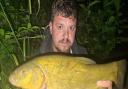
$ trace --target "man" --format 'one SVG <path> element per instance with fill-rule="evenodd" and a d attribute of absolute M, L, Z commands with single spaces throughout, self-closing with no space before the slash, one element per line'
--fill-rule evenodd
<path fill-rule="evenodd" d="M 75 38 L 77 23 L 77 6 L 75 2 L 76 1 L 68 0 L 55 0 L 53 3 L 52 7 L 51 20 L 49 24 L 50 34 L 46 40 L 42 43 L 42 47 L 39 49 L 41 49 L 41 53 L 56 52 L 60 52 L 72 54 L 87 54 L 86 49 L 81 47 L 82 46 L 78 46 L 76 42 Z M 97 82 L 97 86 L 102 87 L 107 87 L 107 89 L 112 89 L 112 82 L 108 80 L 104 81 L 99 81 Z M 47 34 L 49 34 L 48 32 Z"/>
<path fill-rule="evenodd" d="M 86 49 L 80 46 L 76 43 L 75 37 L 77 21 L 77 10 L 75 2 L 73 2 L 69 0 L 55 0 L 52 7 L 51 20 L 49 24 L 50 30 L 50 35 L 48 29 L 47 31 L 47 39 L 44 39 L 46 40 L 42 43 L 41 52 L 41 53 L 52 52 L 61 52 L 75 54 L 87 54 Z"/>

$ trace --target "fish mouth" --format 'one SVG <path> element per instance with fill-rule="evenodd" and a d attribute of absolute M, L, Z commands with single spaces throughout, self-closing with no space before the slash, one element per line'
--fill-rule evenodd
<path fill-rule="evenodd" d="M 16 79 L 14 79 L 14 78 L 11 74 L 9 77 L 9 81 L 12 85 L 16 85 Z"/>

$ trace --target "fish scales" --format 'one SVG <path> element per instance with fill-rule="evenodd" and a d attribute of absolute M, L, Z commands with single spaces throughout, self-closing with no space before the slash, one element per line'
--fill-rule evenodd
<path fill-rule="evenodd" d="M 47 87 L 47 89 L 101 89 L 96 86 L 96 82 L 99 80 L 111 80 L 121 89 L 122 85 L 121 81 L 123 80 L 123 77 L 121 77 L 123 72 L 118 72 L 120 71 L 119 64 L 124 63 L 124 60 L 114 62 L 105 64 L 97 64 L 88 58 L 82 57 L 78 57 L 62 55 L 57 55 L 48 55 L 36 57 L 35 58 L 19 67 L 11 74 L 9 79 L 12 84 L 23 89 L 44 89 L 41 87 Z"/>

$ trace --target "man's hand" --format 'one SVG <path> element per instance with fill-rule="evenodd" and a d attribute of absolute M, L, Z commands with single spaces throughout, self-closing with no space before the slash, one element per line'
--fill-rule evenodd
<path fill-rule="evenodd" d="M 112 89 L 112 81 L 108 80 L 99 80 L 101 81 L 97 81 L 97 86 L 100 87 L 104 88 L 105 89 Z"/>

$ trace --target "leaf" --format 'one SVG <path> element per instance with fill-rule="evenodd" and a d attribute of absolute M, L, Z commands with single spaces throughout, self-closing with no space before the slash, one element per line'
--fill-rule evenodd
<path fill-rule="evenodd" d="M 19 64 L 18 60 L 15 54 L 11 54 L 16 65 L 17 67 Z"/>
<path fill-rule="evenodd" d="M 112 4 L 113 4 L 113 0 L 110 1 L 106 0 L 106 2 L 104 2 L 104 7 L 106 7 Z"/>
<path fill-rule="evenodd" d="M 1 28 L 0 31 L 0 37 L 3 37 L 5 33 L 4 29 Z"/>
<path fill-rule="evenodd" d="M 31 23 L 28 23 L 27 26 L 28 29 L 31 29 L 32 26 Z"/>
<path fill-rule="evenodd" d="M 101 1 L 96 1 L 98 0 L 91 2 L 88 7 L 88 9 L 92 6 L 100 2 Z"/>
<path fill-rule="evenodd" d="M 3 18 L 3 14 L 4 16 L 3 12 L 0 12 L 0 18 Z"/>
<path fill-rule="evenodd" d="M 31 23 L 28 23 L 27 26 L 27 30 L 29 31 L 33 31 Z"/>
<path fill-rule="evenodd" d="M 20 31 L 23 32 L 21 31 L 28 29 L 25 27 L 19 27 L 18 30 L 19 33 Z"/>
<path fill-rule="evenodd" d="M 12 36 L 8 34 L 6 34 L 5 37 L 5 39 L 10 39 Z"/>
<path fill-rule="evenodd" d="M 33 26 L 32 28 L 33 30 L 36 29 L 41 29 L 37 26 Z"/>
<path fill-rule="evenodd" d="M 14 37 L 13 34 L 13 32 L 6 32 L 5 35 L 5 39 L 11 39 L 9 38 Z"/>
<path fill-rule="evenodd" d="M 82 13 L 81 18 L 83 14 L 83 20 L 85 17 L 85 21 L 88 20 L 88 19 L 91 15 L 91 10 L 86 7 L 86 6 L 81 4 L 80 6 L 82 11 L 80 12 Z"/>
<path fill-rule="evenodd" d="M 82 4 L 80 4 L 80 6 L 82 9 L 84 14 L 87 15 L 88 11 L 88 9 Z"/>
<path fill-rule="evenodd" d="M 109 17 L 109 18 L 108 22 L 111 23 L 115 21 L 115 17 L 113 16 Z"/>
<path fill-rule="evenodd" d="M 120 0 L 113 0 L 114 2 L 115 7 L 117 12 L 119 12 L 120 6 Z"/>
<path fill-rule="evenodd" d="M 31 1 L 32 0 L 29 0 L 29 14 L 32 14 L 32 9 L 31 4 L 32 6 Z"/>
<path fill-rule="evenodd" d="M 36 15 L 36 17 L 39 13 L 40 9 L 40 0 L 36 0 L 38 1 L 38 9 Z"/>

